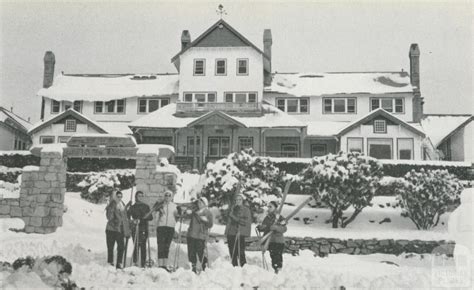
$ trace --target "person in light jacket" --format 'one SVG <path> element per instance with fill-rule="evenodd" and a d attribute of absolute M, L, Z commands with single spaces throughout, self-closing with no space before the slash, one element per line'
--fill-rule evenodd
<path fill-rule="evenodd" d="M 237 194 L 234 199 L 234 205 L 230 209 L 228 216 L 228 221 L 225 230 L 225 234 L 227 238 L 229 252 L 233 266 L 242 266 L 246 264 L 245 245 L 245 239 L 250 236 L 251 228 L 252 216 L 249 208 L 243 204 L 244 198 L 243 194 Z"/>
<path fill-rule="evenodd" d="M 268 213 L 260 225 L 257 226 L 257 230 L 259 230 L 264 235 L 271 231 L 270 242 L 268 248 L 270 255 L 272 263 L 272 267 L 277 274 L 281 270 L 283 263 L 283 256 L 282 256 L 285 244 L 283 233 L 285 233 L 287 229 L 285 219 L 280 215 L 277 220 L 276 211 L 278 206 L 275 201 L 271 201 L 268 206 Z"/>
<path fill-rule="evenodd" d="M 126 207 L 122 200 L 123 194 L 118 190 L 112 197 L 109 203 L 106 208 L 106 216 L 108 221 L 106 226 L 106 230 L 107 258 L 107 262 L 111 265 L 113 265 L 114 259 L 114 251 L 115 243 L 117 243 L 117 253 L 116 268 L 123 268 L 123 264 L 124 243 L 125 237 L 129 238 L 131 234 L 129 225 L 129 221 L 127 216 Z"/>
<path fill-rule="evenodd" d="M 208 208 L 208 202 L 205 197 L 201 197 L 197 202 L 197 208 L 187 211 L 187 216 L 191 218 L 187 234 L 187 240 L 188 258 L 192 265 L 192 271 L 197 273 L 197 263 L 199 262 L 203 271 L 205 270 L 208 264 L 208 259 L 205 255 L 204 252 L 209 233 L 209 229 L 213 226 L 213 218 L 212 214 Z"/>
<path fill-rule="evenodd" d="M 176 204 L 172 202 L 173 198 L 173 193 L 169 190 L 164 193 L 164 201 L 158 209 L 156 216 L 156 222 L 157 228 L 156 230 L 157 234 L 158 256 L 158 266 L 167 269 L 167 260 L 168 259 L 170 246 L 175 233 L 175 227 L 178 217 L 178 213 Z"/>

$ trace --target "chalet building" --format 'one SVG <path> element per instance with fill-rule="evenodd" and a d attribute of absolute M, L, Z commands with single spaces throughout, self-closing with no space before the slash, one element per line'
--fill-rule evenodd
<path fill-rule="evenodd" d="M 66 141 L 66 137 L 78 132 L 121 134 L 133 134 L 139 143 L 169 144 L 175 147 L 175 163 L 201 169 L 208 162 L 245 148 L 253 148 L 258 155 L 278 157 L 305 157 L 320 156 L 341 151 L 356 151 L 381 159 L 436 160 L 444 158 L 472 160 L 472 156 L 466 153 L 458 156 L 452 152 L 458 142 L 465 143 L 468 125 L 473 118 L 465 115 L 462 124 L 451 126 L 440 139 L 432 140 L 432 136 L 439 136 L 436 130 L 424 129 L 432 124 L 450 116 L 424 116 L 420 87 L 419 60 L 420 52 L 417 43 L 409 47 L 410 71 L 322 73 L 275 73 L 272 69 L 272 34 L 268 28 L 263 33 L 263 50 L 256 46 L 223 20 L 219 20 L 193 41 L 188 30 L 182 31 L 181 50 L 170 59 L 178 71 L 173 74 L 139 75 L 135 74 L 113 75 L 61 74 L 53 79 L 55 60 L 53 52 L 47 52 L 44 59 L 45 65 L 43 88 L 37 94 L 42 97 L 41 121 L 30 130 L 35 144 Z"/>
<path fill-rule="evenodd" d="M 0 150 L 25 150 L 29 148 L 31 144 L 31 140 L 29 135 L 27 133 L 28 129 L 33 125 L 30 122 L 13 113 L 13 109 L 8 110 L 0 106 Z"/>

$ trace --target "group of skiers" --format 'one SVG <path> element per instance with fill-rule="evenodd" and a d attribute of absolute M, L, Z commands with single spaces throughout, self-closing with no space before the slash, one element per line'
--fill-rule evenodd
<path fill-rule="evenodd" d="M 132 259 L 133 264 L 140 267 L 151 266 L 146 264 L 151 259 L 149 241 L 148 222 L 153 220 L 156 227 L 158 255 L 158 266 L 168 271 L 172 270 L 167 264 L 170 246 L 174 236 L 176 223 L 180 222 L 179 235 L 183 220 L 190 220 L 186 239 L 187 243 L 188 259 L 191 264 L 193 272 L 204 271 L 209 263 L 206 251 L 206 247 L 210 229 L 213 225 L 213 216 L 208 207 L 208 200 L 204 197 L 198 198 L 195 202 L 183 206 L 179 206 L 173 202 L 173 195 L 172 191 L 166 191 L 163 200 L 157 203 L 151 208 L 143 201 L 144 193 L 140 191 L 135 192 L 135 204 L 126 204 L 122 201 L 123 195 L 119 190 L 112 197 L 106 208 L 107 224 L 106 228 L 107 256 L 107 261 L 110 265 L 114 266 L 114 254 L 115 242 L 117 246 L 116 268 L 123 268 L 126 260 L 126 250 L 129 238 L 132 237 L 134 248 Z M 234 196 L 233 203 L 228 212 L 227 223 L 225 230 L 232 266 L 242 266 L 246 264 L 245 239 L 251 236 L 251 229 L 252 217 L 250 209 L 245 205 L 245 196 L 237 192 Z M 285 219 L 276 214 L 278 204 L 273 201 L 268 204 L 268 213 L 261 224 L 256 227 L 258 235 L 272 233 L 267 244 L 272 262 L 272 266 L 276 273 L 282 268 L 282 256 L 284 248 L 284 240 L 283 233 L 287 231 Z"/>

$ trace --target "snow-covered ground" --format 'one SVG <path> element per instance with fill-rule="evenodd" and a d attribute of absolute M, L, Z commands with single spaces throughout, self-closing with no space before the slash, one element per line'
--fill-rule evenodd
<path fill-rule="evenodd" d="M 118 271 L 106 263 L 105 224 L 105 205 L 92 204 L 80 198 L 79 193 L 66 193 L 65 203 L 68 209 L 64 216 L 63 226 L 54 233 L 46 235 L 18 233 L 7 230 L 11 227 L 22 227 L 22 222 L 17 220 L 0 219 L 0 261 L 13 262 L 17 257 L 55 255 L 62 255 L 72 263 L 73 269 L 71 278 L 81 287 L 103 289 L 156 287 L 173 288 L 248 288 L 257 287 L 266 289 L 281 288 L 335 287 L 380 289 L 385 288 L 432 288 L 433 255 L 405 255 L 397 256 L 381 254 L 362 256 L 354 256 L 343 254 L 333 254 L 326 258 L 314 257 L 311 251 L 302 251 L 299 256 L 284 255 L 284 269 L 278 276 L 261 268 L 261 252 L 248 252 L 248 265 L 242 268 L 232 268 L 229 261 L 227 247 L 222 241 L 211 241 L 208 246 L 211 265 L 210 269 L 198 276 L 189 271 L 185 245 L 180 246 L 178 263 L 180 267 L 177 272 L 170 274 L 161 269 L 153 268 L 143 270 L 134 267 Z M 333 236 L 347 237 L 378 236 L 377 233 L 383 229 L 386 235 L 406 227 L 406 235 L 416 233 L 408 220 L 405 225 L 395 211 L 379 208 L 377 202 L 386 203 L 388 198 L 384 197 L 376 202 L 373 208 L 366 211 L 366 217 L 362 214 L 348 229 L 340 230 L 330 229 L 329 225 L 324 223 L 325 211 L 307 207 L 298 215 L 302 220 L 290 222 L 288 235 L 311 236 L 326 236 L 333 232 Z M 8 272 L 0 272 L 0 281 L 25 288 L 29 288 L 39 285 L 24 277 L 17 279 Z M 425 232 L 427 239 L 436 235 L 447 236 L 442 225 L 439 231 Z M 305 225 L 302 218 L 319 215 L 311 224 Z M 151 238 L 152 257 L 156 257 L 156 239 Z M 289 196 L 287 201 L 297 205 L 300 196 Z M 454 264 L 452 259 L 447 259 L 442 263 L 451 270 Z M 378 221 L 389 216 L 393 222 L 379 225 Z M 223 226 L 215 226 L 213 232 L 222 234 Z M 176 244 L 172 244 L 170 258 L 175 257 Z M 129 198 L 129 191 L 124 191 L 125 200 Z M 399 237 L 400 233 L 393 233 L 392 238 Z M 368 218 L 376 220 L 376 223 L 369 223 Z M 285 211 L 290 211 L 292 207 L 286 206 Z M 270 260 L 267 253 L 266 260 Z"/>

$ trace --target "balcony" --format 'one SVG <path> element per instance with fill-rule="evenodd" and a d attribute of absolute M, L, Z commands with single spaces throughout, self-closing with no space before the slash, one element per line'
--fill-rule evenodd
<path fill-rule="evenodd" d="M 176 108 L 176 113 L 194 113 L 199 112 L 222 111 L 228 113 L 256 113 L 261 112 L 261 103 L 221 103 L 213 102 L 215 103 L 193 102 L 178 102 Z"/>

